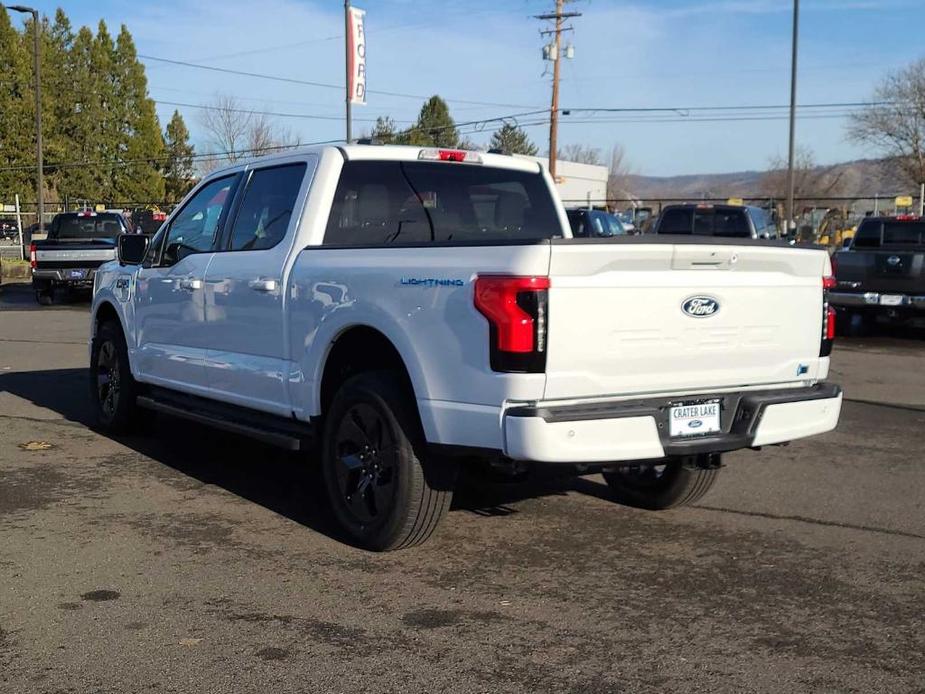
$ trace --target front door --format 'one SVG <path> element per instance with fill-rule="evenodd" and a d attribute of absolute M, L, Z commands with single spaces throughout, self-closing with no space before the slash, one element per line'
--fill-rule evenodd
<path fill-rule="evenodd" d="M 206 182 L 171 221 L 162 238 L 153 246 L 144 267 L 138 271 L 135 296 L 136 344 L 136 361 L 140 380 L 190 392 L 204 392 L 207 386 L 204 364 L 207 351 L 204 328 L 205 318 L 204 288 L 207 269 L 214 256 L 214 249 L 238 176 L 234 175 Z"/>
<path fill-rule="evenodd" d="M 285 284 L 299 215 L 315 165 L 311 160 L 252 170 L 245 175 L 236 211 L 221 246 L 206 271 L 205 321 L 210 349 L 206 370 L 213 397 L 236 404 L 286 416 L 292 414 L 287 392 L 289 364 L 285 330 Z"/>

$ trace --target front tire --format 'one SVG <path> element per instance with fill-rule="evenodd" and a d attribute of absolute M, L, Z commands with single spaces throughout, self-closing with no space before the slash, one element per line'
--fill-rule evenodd
<path fill-rule="evenodd" d="M 136 400 L 138 386 L 131 373 L 126 344 L 120 325 L 111 320 L 100 325 L 92 344 L 90 368 L 90 385 L 91 397 L 98 426 L 105 431 L 116 434 L 127 432 L 134 427 L 138 419 Z"/>
<path fill-rule="evenodd" d="M 379 551 L 403 549 L 422 543 L 431 536 L 449 509 L 456 475 L 456 466 L 452 461 L 423 459 L 424 438 L 412 395 L 397 373 L 386 371 L 361 373 L 347 380 L 336 393 L 324 420 L 322 447 L 322 469 L 326 491 L 333 514 L 339 526 L 353 542 L 368 549 Z"/>
<path fill-rule="evenodd" d="M 617 503 L 650 510 L 662 510 L 692 504 L 699 500 L 712 488 L 719 474 L 719 461 L 717 455 L 710 468 L 705 466 L 708 461 L 676 458 L 654 465 L 626 465 L 602 473 Z"/>

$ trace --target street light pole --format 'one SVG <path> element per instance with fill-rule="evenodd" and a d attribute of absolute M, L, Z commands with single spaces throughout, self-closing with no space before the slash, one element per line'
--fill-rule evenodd
<path fill-rule="evenodd" d="M 793 13 L 792 39 L 791 86 L 789 122 L 789 148 L 787 186 L 787 205 L 786 209 L 787 231 L 792 232 L 795 225 L 794 208 L 795 121 L 796 113 L 797 81 L 798 37 L 799 9 L 799 0 L 794 0 Z"/>
<path fill-rule="evenodd" d="M 44 197 L 43 164 L 42 125 L 41 100 L 41 25 L 38 11 L 30 7 L 17 5 L 15 6 L 5 6 L 9 9 L 18 12 L 32 15 L 33 19 L 34 41 L 33 56 L 34 64 L 35 98 L 36 155 L 37 159 L 37 205 L 38 229 L 39 233 L 44 233 Z"/>

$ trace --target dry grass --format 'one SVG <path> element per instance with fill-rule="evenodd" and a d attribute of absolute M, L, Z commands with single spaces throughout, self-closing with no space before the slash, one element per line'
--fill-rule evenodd
<path fill-rule="evenodd" d="M 3 281 L 16 280 L 27 280 L 31 278 L 29 261 L 16 259 L 5 258 L 0 261 L 0 271 Z"/>

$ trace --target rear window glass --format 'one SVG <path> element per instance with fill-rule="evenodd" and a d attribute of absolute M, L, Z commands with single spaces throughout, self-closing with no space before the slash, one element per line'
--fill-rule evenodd
<path fill-rule="evenodd" d="M 925 222 L 911 222 L 886 220 L 882 222 L 878 221 L 866 221 L 862 223 L 857 232 L 852 243 L 855 248 L 878 248 L 882 246 L 915 246 L 925 244 Z"/>
<path fill-rule="evenodd" d="M 497 241 L 521 239 L 543 239 L 562 235 L 559 219 L 549 190 L 541 174 L 463 164 L 408 162 L 359 161 L 346 163 L 339 182 L 324 239 L 326 245 L 378 245 L 451 241 Z"/>
<path fill-rule="evenodd" d="M 49 233 L 49 239 L 75 239 L 114 238 L 124 231 L 118 215 L 101 213 L 90 216 L 80 216 L 76 214 L 60 215 L 55 219 Z"/>
<path fill-rule="evenodd" d="M 719 209 L 707 208 L 703 209 L 679 208 L 665 211 L 658 229 L 658 234 L 682 234 L 709 235 L 727 237 L 750 237 L 751 235 L 744 209 Z"/>
<path fill-rule="evenodd" d="M 856 248 L 876 248 L 880 246 L 880 237 L 881 225 L 879 221 L 872 221 L 868 220 L 861 223 L 856 233 L 852 242 L 852 246 Z"/>
<path fill-rule="evenodd" d="M 692 234 L 692 210 L 688 209 L 672 209 L 664 212 L 662 220 L 658 227 L 658 233 L 663 234 Z"/>
<path fill-rule="evenodd" d="M 925 222 L 893 222 L 885 221 L 883 227 L 883 238 L 882 242 L 884 246 L 897 245 L 918 245 L 922 244 L 923 234 L 925 231 Z"/>

